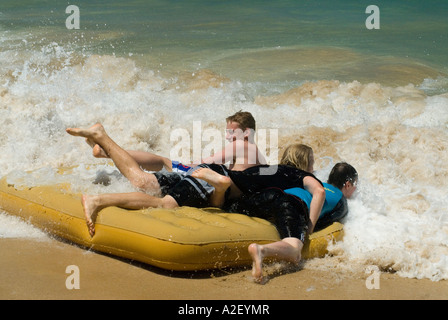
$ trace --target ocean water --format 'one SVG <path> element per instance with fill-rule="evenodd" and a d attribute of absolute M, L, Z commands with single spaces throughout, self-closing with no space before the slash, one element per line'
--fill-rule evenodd
<path fill-rule="evenodd" d="M 308 263 L 310 267 L 354 268 L 376 265 L 382 270 L 395 272 L 404 277 L 427 278 L 435 281 L 448 278 L 448 43 L 448 3 L 444 1 L 378 1 L 162 1 L 157 0 L 115 1 L 1 1 L 0 10 L 0 174 L 22 179 L 24 171 L 37 170 L 29 184 L 50 183 L 58 180 L 55 169 L 61 166 L 83 165 L 102 162 L 92 157 L 86 143 L 65 133 L 65 127 L 89 126 L 100 121 L 117 142 L 129 149 L 145 150 L 176 158 L 191 158 L 199 136 L 199 149 L 210 150 L 210 132 L 222 132 L 222 139 L 214 141 L 218 146 L 224 143 L 225 118 L 239 110 L 249 110 L 257 120 L 258 140 L 274 163 L 276 146 L 279 154 L 287 143 L 298 141 L 314 147 L 316 175 L 324 181 L 334 163 L 345 160 L 355 166 L 361 178 L 355 197 L 349 201 L 350 213 L 345 225 L 346 234 L 343 241 L 331 247 L 331 256 Z M 95 193 L 133 190 L 121 178 L 105 188 L 90 184 L 93 178 L 87 169 L 67 178 L 82 191 Z M 0 237 L 41 237 L 40 233 L 0 212 Z M 373 4 L 380 8 L 380 30 L 366 29 L 366 7 Z M 67 29 L 66 20 L 71 15 L 64 11 L 72 3 L 80 8 L 80 29 Z M 189 147 L 178 153 L 179 133 L 190 142 Z"/>

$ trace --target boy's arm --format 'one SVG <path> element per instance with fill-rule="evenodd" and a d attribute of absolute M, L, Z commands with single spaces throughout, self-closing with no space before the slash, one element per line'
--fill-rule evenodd
<path fill-rule="evenodd" d="M 201 163 L 205 163 L 210 164 L 214 163 L 217 164 L 224 164 L 228 162 L 233 162 L 234 158 L 234 154 L 235 156 L 237 154 L 236 150 L 238 142 L 237 141 L 239 140 L 236 140 L 231 143 L 227 144 L 225 148 L 209 157 L 201 159 Z M 195 166 L 198 164 L 193 164 L 190 166 Z"/>

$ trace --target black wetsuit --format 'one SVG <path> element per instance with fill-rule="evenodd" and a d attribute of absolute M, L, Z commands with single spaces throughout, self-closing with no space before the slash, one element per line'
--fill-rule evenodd
<path fill-rule="evenodd" d="M 228 175 L 243 194 L 252 194 L 263 190 L 267 188 L 277 188 L 283 190 L 293 188 L 295 187 L 304 188 L 303 180 L 306 176 L 310 176 L 316 179 L 321 184 L 322 184 L 313 174 L 296 168 L 291 166 L 283 165 L 270 166 L 266 165 L 259 166 L 255 166 L 242 171 L 229 171 Z"/>
<path fill-rule="evenodd" d="M 304 242 L 306 234 L 308 230 L 309 216 L 309 211 L 305 203 L 299 198 L 293 195 L 285 193 L 283 190 L 276 188 L 268 188 L 250 195 L 245 195 L 235 201 L 227 203 L 224 211 L 239 213 L 268 220 L 275 225 L 281 238 L 294 237 Z"/>
<path fill-rule="evenodd" d="M 227 201 L 225 207 L 226 211 L 241 213 L 265 219 L 275 224 L 279 233 L 281 238 L 294 237 L 304 241 L 308 229 L 309 219 L 309 212 L 308 208 L 303 200 L 293 195 L 285 193 L 283 190 L 297 187 L 304 188 L 303 181 L 305 177 L 310 176 L 314 178 L 320 183 L 323 184 L 310 173 L 290 166 L 281 165 L 277 166 L 258 166 L 249 168 L 244 171 L 229 171 L 229 176 L 237 187 L 241 190 L 243 196 L 235 201 Z"/>

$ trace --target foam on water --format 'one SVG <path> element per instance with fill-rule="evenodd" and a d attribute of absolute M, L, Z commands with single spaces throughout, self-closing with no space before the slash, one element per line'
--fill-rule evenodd
<path fill-rule="evenodd" d="M 91 150 L 83 140 L 66 134 L 66 127 L 86 127 L 100 121 L 116 142 L 130 149 L 146 150 L 169 156 L 175 142 L 170 140 L 172 130 L 181 128 L 192 134 L 194 121 L 200 120 L 203 129 L 216 128 L 225 131 L 225 117 L 241 109 L 253 112 L 259 129 L 278 129 L 280 150 L 289 142 L 298 141 L 311 145 L 315 151 L 317 174 L 324 181 L 333 163 L 343 160 L 353 164 L 359 172 L 360 182 L 356 197 L 349 201 L 350 210 L 344 241 L 332 246 L 331 253 L 338 258 L 338 265 L 374 264 L 408 277 L 427 278 L 434 280 L 448 279 L 448 201 L 446 192 L 448 185 L 448 98 L 443 78 L 425 80 L 421 85 L 387 86 L 375 83 L 329 81 L 301 82 L 290 88 L 252 81 L 243 82 L 222 76 L 210 70 L 177 73 L 175 77 L 168 77 L 154 70 L 142 67 L 133 59 L 77 53 L 52 41 L 36 50 L 0 50 L 0 173 L 26 185 L 59 182 L 55 169 L 61 166 L 83 165 L 105 162 L 91 157 Z M 82 191 L 95 193 L 133 190 L 131 186 L 119 178 L 109 187 L 93 185 L 90 173 L 81 166 L 74 174 L 62 176 Z M 0 213 L 0 237 L 30 234 L 8 216 Z M 36 174 L 25 180 L 24 170 L 38 170 Z M 319 262 L 331 264 L 333 260 L 328 258 Z"/>
<path fill-rule="evenodd" d="M 44 240 L 49 239 L 47 235 L 42 231 L 36 228 L 30 224 L 24 221 L 17 217 L 8 215 L 8 214 L 0 210 L 0 239 L 5 238 L 26 238 L 40 240 Z"/>

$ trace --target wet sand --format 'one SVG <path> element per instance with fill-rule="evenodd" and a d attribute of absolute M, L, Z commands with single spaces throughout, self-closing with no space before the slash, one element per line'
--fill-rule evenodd
<path fill-rule="evenodd" d="M 252 282 L 250 269 L 222 270 L 195 272 L 172 272 L 133 262 L 85 250 L 76 246 L 55 239 L 41 240 L 19 239 L 0 239 L 0 300 L 33 299 L 96 299 L 201 300 L 293 300 L 316 299 L 448 299 L 448 281 L 433 282 L 429 280 L 408 279 L 382 272 L 379 279 L 380 289 L 366 289 L 366 281 L 368 274 L 349 274 L 336 270 L 320 271 L 308 269 L 272 272 L 266 284 L 260 285 Z M 79 269 L 79 289 L 68 290 L 65 283 L 68 277 L 73 276 L 73 272 L 66 273 L 66 267 L 75 264 Z"/>

